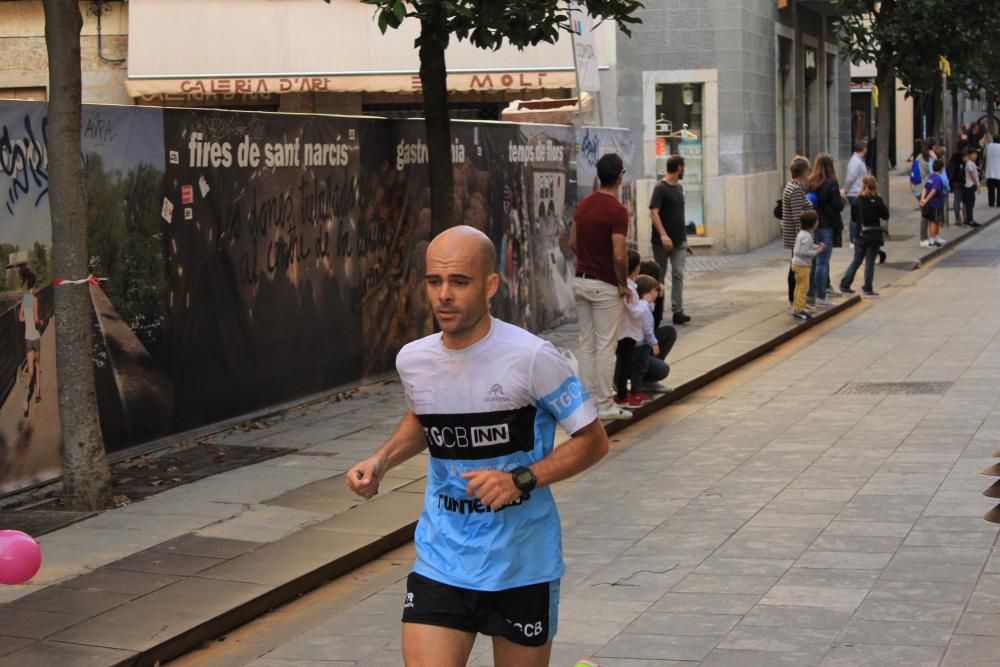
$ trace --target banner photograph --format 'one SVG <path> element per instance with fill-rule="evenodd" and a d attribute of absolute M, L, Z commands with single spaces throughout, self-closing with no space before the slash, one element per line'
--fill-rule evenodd
<path fill-rule="evenodd" d="M 428 153 L 422 121 L 200 110 L 86 106 L 83 118 L 83 162 L 91 275 L 101 279 L 97 284 L 57 284 L 80 276 L 53 276 L 47 186 L 45 104 L 0 101 L 0 252 L 5 268 L 0 317 L 0 494 L 58 476 L 60 465 L 53 313 L 54 289 L 88 289 L 93 303 L 95 378 L 102 431 L 108 451 L 119 450 L 393 372 L 396 353 L 404 344 L 433 331 L 433 317 L 424 293 L 424 254 L 431 235 Z M 454 224 L 468 224 L 484 231 L 496 242 L 501 288 L 492 305 L 495 315 L 538 332 L 574 319 L 569 232 L 577 199 L 592 190 L 593 161 L 581 151 L 632 149 L 628 131 L 582 128 L 582 138 L 565 126 L 453 122 Z"/>

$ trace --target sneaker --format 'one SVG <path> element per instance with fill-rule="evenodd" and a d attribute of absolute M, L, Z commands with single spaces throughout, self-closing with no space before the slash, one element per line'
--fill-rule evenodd
<path fill-rule="evenodd" d="M 975 222 L 977 221 L 972 221 L 968 223 L 967 223 L 969 227 L 977 228 L 982 226 L 981 223 Z"/>
<path fill-rule="evenodd" d="M 628 408 L 628 395 L 625 396 L 621 398 L 615 397 L 614 400 L 615 405 L 621 408 Z"/>
<path fill-rule="evenodd" d="M 816 308 L 830 308 L 834 306 L 834 304 L 832 300 L 828 298 L 822 298 L 824 299 L 817 298 L 815 304 Z"/>
<path fill-rule="evenodd" d="M 682 325 L 690 322 L 691 318 L 690 316 L 686 315 L 682 310 L 673 314 L 673 323 L 678 325 Z"/>
<path fill-rule="evenodd" d="M 840 290 L 842 294 L 854 294 L 857 292 L 850 287 L 840 286 Z"/>
<path fill-rule="evenodd" d="M 935 237 L 934 241 L 938 244 L 939 247 L 945 245 L 948 241 L 944 239 L 939 236 Z"/>
<path fill-rule="evenodd" d="M 935 241 L 932 241 L 929 247 L 934 248 L 938 248 L 943 247 L 943 244 L 939 243 Z"/>
<path fill-rule="evenodd" d="M 627 420 L 632 418 L 633 416 L 632 412 L 619 407 L 615 407 L 599 411 L 598 415 L 600 419 L 604 421 Z"/>
<path fill-rule="evenodd" d="M 806 302 L 808 307 L 809 306 L 815 306 L 816 301 L 816 297 L 814 296 L 808 296 Z"/>
<path fill-rule="evenodd" d="M 638 408 L 650 401 L 649 395 L 642 392 L 632 392 L 629 396 L 628 403 L 630 408 Z"/>
<path fill-rule="evenodd" d="M 927 248 L 929 248 L 934 247 L 932 241 L 928 239 L 929 240 L 924 240 L 920 242 L 920 247 Z"/>
<path fill-rule="evenodd" d="M 862 291 L 862 297 L 867 299 L 880 297 L 879 293 L 875 291 Z"/>
<path fill-rule="evenodd" d="M 805 321 L 812 319 L 812 315 L 809 313 L 804 311 L 794 312 L 793 317 L 798 320 Z"/>
<path fill-rule="evenodd" d="M 885 263 L 887 259 L 887 255 L 885 251 L 880 250 L 878 253 L 879 264 L 883 264 Z"/>
<path fill-rule="evenodd" d="M 659 382 L 653 383 L 643 383 L 642 388 L 643 392 L 662 393 L 668 393 L 672 391 L 672 388 Z"/>

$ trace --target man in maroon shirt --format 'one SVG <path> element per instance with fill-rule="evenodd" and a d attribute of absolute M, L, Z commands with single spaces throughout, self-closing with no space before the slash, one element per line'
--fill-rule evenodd
<path fill-rule="evenodd" d="M 578 356 L 581 379 L 596 401 L 600 419 L 630 419 L 633 413 L 615 406 L 613 399 L 613 380 L 618 329 L 624 306 L 624 300 L 632 298 L 627 283 L 626 237 L 629 223 L 628 211 L 617 199 L 625 170 L 621 159 L 616 153 L 602 155 L 596 165 L 600 188 L 579 202 L 571 234 L 571 245 L 577 257 L 574 291 L 580 341 Z"/>

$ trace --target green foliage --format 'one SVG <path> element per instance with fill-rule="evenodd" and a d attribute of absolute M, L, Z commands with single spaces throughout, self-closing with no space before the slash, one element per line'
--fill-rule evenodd
<path fill-rule="evenodd" d="M 841 37 L 841 46 L 851 63 L 873 62 L 878 66 L 895 70 L 896 75 L 910 91 L 931 91 L 940 75 L 939 56 L 947 57 L 952 66 L 953 76 L 972 89 L 995 86 L 994 74 L 989 64 L 995 69 L 996 57 L 995 37 L 1000 27 L 1000 21 L 993 3 L 981 0 L 834 0 L 842 13 L 837 22 Z"/>
<path fill-rule="evenodd" d="M 53 267 L 51 254 L 45 246 L 35 241 L 32 249 L 29 253 L 28 266 L 36 278 L 36 284 L 40 287 L 49 283 L 52 279 Z"/>
<path fill-rule="evenodd" d="M 162 174 L 156 168 L 143 164 L 131 169 L 123 178 L 119 172 L 106 173 L 100 156 L 88 154 L 83 170 L 88 226 L 88 250 L 90 271 L 96 276 L 108 278 L 102 287 L 122 318 L 147 348 L 155 348 L 160 339 L 163 318 L 161 300 L 166 284 L 157 202 Z"/>
<path fill-rule="evenodd" d="M 384 33 L 391 28 L 398 28 L 407 17 L 419 19 L 423 28 L 421 38 L 430 37 L 446 46 L 452 36 L 460 40 L 467 40 L 477 47 L 492 50 L 499 49 L 505 41 L 519 48 L 557 40 L 561 31 L 571 31 L 573 16 L 567 2 L 559 0 L 519 0 L 515 3 L 496 0 L 361 0 L 365 4 L 374 5 L 379 28 Z M 643 7 L 641 0 L 581 0 L 581 5 L 598 20 L 613 20 L 626 35 L 630 35 L 630 26 L 641 20 L 633 14 Z"/>

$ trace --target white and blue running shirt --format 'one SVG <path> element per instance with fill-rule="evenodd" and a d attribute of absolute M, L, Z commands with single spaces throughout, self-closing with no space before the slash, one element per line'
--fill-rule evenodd
<path fill-rule="evenodd" d="M 464 350 L 446 350 L 438 333 L 405 345 L 395 361 L 410 406 L 424 427 L 430 458 L 424 506 L 415 533 L 416 555 L 415 572 L 441 583 L 479 591 L 496 591 L 561 579 L 563 572 L 560 519 L 549 487 L 534 489 L 528 497 L 494 511 L 466 493 L 468 481 L 461 479 L 463 473 L 487 469 L 507 471 L 539 461 L 552 452 L 557 421 L 571 435 L 598 419 L 595 405 L 564 357 L 553 345 L 520 328 L 493 318 L 488 336 Z"/>

